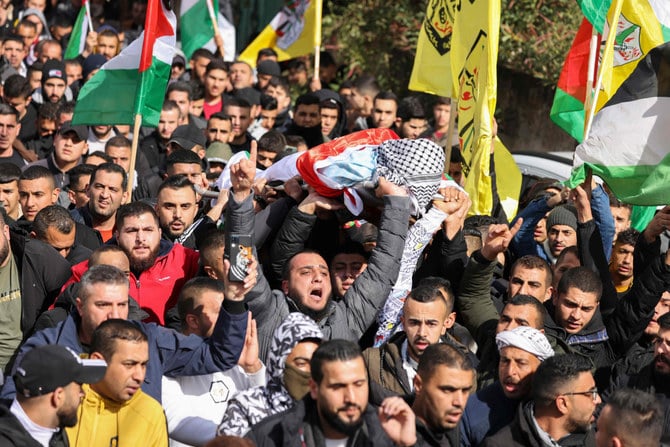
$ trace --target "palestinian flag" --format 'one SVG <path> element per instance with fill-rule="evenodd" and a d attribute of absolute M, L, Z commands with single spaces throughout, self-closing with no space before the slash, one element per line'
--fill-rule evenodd
<path fill-rule="evenodd" d="M 590 41 L 593 27 L 588 20 L 584 19 L 578 31 L 564 64 L 563 69 L 560 75 L 550 115 L 551 120 L 578 141 L 582 141 L 584 130 L 584 124 L 585 114 L 584 105 L 586 98 L 588 63 L 590 48 Z"/>
<path fill-rule="evenodd" d="M 89 125 L 104 124 L 133 124 L 135 115 L 142 114 L 142 125 L 153 127 L 157 126 L 167 84 L 170 74 L 176 39 L 175 35 L 176 19 L 174 13 L 166 9 L 162 0 L 149 0 L 147 10 L 144 32 L 117 56 L 105 63 L 97 73 L 82 87 L 74 111 L 73 123 Z"/>
<path fill-rule="evenodd" d="M 667 185 L 670 174 L 670 127 L 667 120 L 670 115 L 670 43 L 664 43 L 648 52 L 621 86 L 595 117 L 590 135 L 575 151 L 575 169 L 567 186 L 574 187 L 583 182 L 588 168 L 604 180 L 620 200 L 636 205 L 665 205 L 670 203 L 670 190 Z"/>
<path fill-rule="evenodd" d="M 219 11 L 219 4 L 218 0 L 182 0 L 180 11 L 180 27 L 182 50 L 185 54 L 186 60 L 189 60 L 194 51 L 200 48 L 205 48 L 215 53 L 217 49 L 214 39 L 214 28 L 209 10 L 209 2 L 217 20 L 218 28 L 224 43 L 224 60 L 229 61 L 233 61 L 235 56 L 235 43 L 236 41 L 235 28 Z"/>
<path fill-rule="evenodd" d="M 612 2 L 611 0 L 577 0 L 578 3 L 585 17 L 595 28 L 599 34 L 602 34 L 606 24 L 607 16 L 609 10 Z"/>
<path fill-rule="evenodd" d="M 90 4 L 88 0 L 83 0 L 75 23 L 73 27 L 67 47 L 64 55 L 64 59 L 73 59 L 80 55 L 84 50 L 86 37 L 89 31 L 89 21 L 87 17 L 90 17 Z"/>
<path fill-rule="evenodd" d="M 605 5 L 594 1 L 580 3 L 588 20 L 600 35 L 600 52 L 595 67 L 602 72 L 602 82 L 597 96 L 595 112 L 599 111 L 634 70 L 638 62 L 644 58 L 648 51 L 670 39 L 670 4 L 664 0 L 617 0 L 610 3 L 606 18 L 602 15 Z M 558 84 L 550 116 L 553 121 L 581 143 L 583 138 L 585 114 L 584 107 L 587 91 L 587 77 L 591 28 L 585 19 L 580 28 L 564 65 Z M 589 5 L 591 9 L 583 9 Z"/>

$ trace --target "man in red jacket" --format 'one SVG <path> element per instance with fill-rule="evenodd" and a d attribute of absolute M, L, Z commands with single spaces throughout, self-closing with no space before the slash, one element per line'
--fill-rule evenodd
<path fill-rule="evenodd" d="M 138 201 L 121 206 L 116 213 L 115 235 L 116 243 L 126 254 L 130 262 L 130 288 L 129 293 L 150 316 L 144 322 L 154 322 L 164 325 L 169 325 L 165 317 L 167 311 L 176 305 L 180 290 L 185 283 L 198 273 L 198 252 L 161 238 L 161 230 L 155 209 L 144 202 Z M 65 285 L 78 281 L 88 267 L 88 260 L 72 267 L 73 276 Z"/>

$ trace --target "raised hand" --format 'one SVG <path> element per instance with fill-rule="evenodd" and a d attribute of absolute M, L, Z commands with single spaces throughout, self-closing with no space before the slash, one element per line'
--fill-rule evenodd
<path fill-rule="evenodd" d="M 379 408 L 378 416 L 382 427 L 389 438 L 398 446 L 410 446 L 416 444 L 417 440 L 416 434 L 415 415 L 409 405 L 401 397 L 389 397 L 384 400 Z"/>
<path fill-rule="evenodd" d="M 489 261 L 495 260 L 498 254 L 504 252 L 509 246 L 513 238 L 519 230 L 523 222 L 522 218 L 517 220 L 513 227 L 509 228 L 507 224 L 494 224 L 490 226 L 487 236 L 481 251 L 482 256 Z"/>
<path fill-rule="evenodd" d="M 251 374 L 255 373 L 261 369 L 263 365 L 259 358 L 259 347 L 256 320 L 252 318 L 251 312 L 249 312 L 248 317 L 247 332 L 246 332 L 244 345 L 238 361 L 238 365 L 243 368 L 246 373 Z"/>
<path fill-rule="evenodd" d="M 258 264 L 254 256 L 247 267 L 247 275 L 243 282 L 229 281 L 230 260 L 224 258 L 224 277 L 222 278 L 224 283 L 224 295 L 225 299 L 233 301 L 243 301 L 246 294 L 256 285 L 257 279 L 257 270 Z"/>
<path fill-rule="evenodd" d="M 238 163 L 232 166 L 230 170 L 230 177 L 232 188 L 236 201 L 242 201 L 250 194 L 254 182 L 256 171 L 257 149 L 257 143 L 254 139 L 251 143 L 249 159 L 244 158 Z"/>

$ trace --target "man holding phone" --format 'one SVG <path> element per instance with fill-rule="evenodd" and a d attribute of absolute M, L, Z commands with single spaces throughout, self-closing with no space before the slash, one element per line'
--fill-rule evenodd
<path fill-rule="evenodd" d="M 259 270 L 258 283 L 247 295 L 245 300 L 257 321 L 261 360 L 267 357 L 273 331 L 290 312 L 302 312 L 317 321 L 326 339 L 339 338 L 357 341 L 374 321 L 378 310 L 388 296 L 390 288 L 398 274 L 410 213 L 410 202 L 406 190 L 380 177 L 377 194 L 383 198 L 384 203 L 379 232 L 377 247 L 371 254 L 368 268 L 359 275 L 340 301 L 332 300 L 333 292 L 328 265 L 321 255 L 313 251 L 302 251 L 304 232 L 314 224 L 316 216 L 298 208 L 292 209 L 277 237 L 288 237 L 287 243 L 300 243 L 298 251 L 285 265 L 281 290 L 271 290 L 267 281 Z M 253 235 L 254 216 L 251 187 L 254 180 L 257 154 L 256 145 L 252 144 L 250 157 L 231 167 L 231 190 L 226 213 L 226 222 L 231 233 Z M 334 203 L 324 198 L 317 200 L 312 192 L 305 201 L 315 206 L 317 202 L 335 207 Z M 302 223 L 303 227 L 286 227 L 294 225 L 296 220 Z"/>

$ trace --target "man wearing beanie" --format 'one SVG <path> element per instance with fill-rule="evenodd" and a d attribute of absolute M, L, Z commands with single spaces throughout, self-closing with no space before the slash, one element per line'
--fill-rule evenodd
<path fill-rule="evenodd" d="M 33 102 L 40 105 L 48 102 L 55 103 L 73 100 L 72 92 L 67 85 L 67 77 L 64 63 L 56 60 L 48 60 L 44 65 L 42 73 L 41 87 L 36 90 L 32 96 Z"/>
<path fill-rule="evenodd" d="M 480 445 L 484 438 L 493 434 L 513 420 L 519 404 L 528 400 L 531 394 L 531 383 L 535 372 L 541 363 L 555 354 L 547 338 L 542 331 L 528 326 L 518 326 L 512 329 L 503 331 L 497 334 L 495 340 L 500 356 L 498 372 L 499 380 L 491 385 L 480 390 L 469 397 L 461 423 L 461 446 L 475 446 Z"/>
<path fill-rule="evenodd" d="M 543 242 L 543 247 L 551 262 L 554 263 L 556 259 L 565 248 L 577 245 L 577 212 L 574 206 L 570 205 L 563 205 L 555 208 L 548 215 L 546 224 L 547 232 L 547 239 Z"/>

